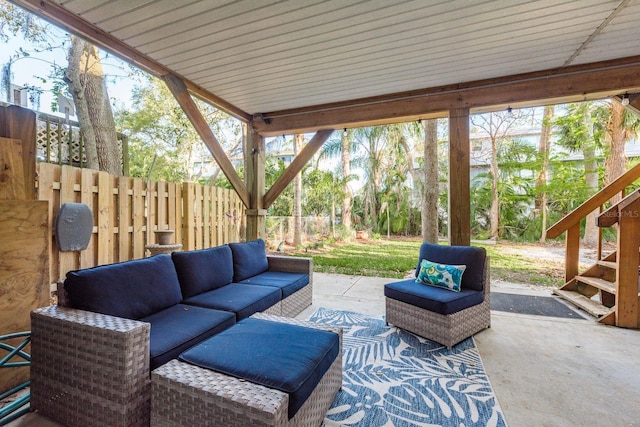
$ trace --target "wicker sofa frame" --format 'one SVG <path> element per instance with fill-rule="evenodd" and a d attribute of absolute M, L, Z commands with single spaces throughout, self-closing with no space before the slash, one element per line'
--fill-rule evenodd
<path fill-rule="evenodd" d="M 257 426 L 320 426 L 342 383 L 342 350 L 307 400 L 293 418 L 289 420 L 287 415 L 288 394 L 182 362 L 177 360 L 173 360 L 152 372 L 152 402 L 151 425 L 161 427 L 188 426 L 221 426 L 234 427 Z M 342 349 L 342 329 L 334 326 L 324 325 L 288 318 L 276 317 L 259 313 L 251 317 L 331 331 L 339 334 Z"/>
<path fill-rule="evenodd" d="M 313 285 L 313 258 L 302 258 L 287 256 L 267 255 L 269 271 L 272 271 L 309 274 L 309 284 L 281 301 L 281 309 L 280 313 L 273 313 L 286 317 L 294 317 L 307 307 L 312 305 Z"/>
<path fill-rule="evenodd" d="M 31 352 L 31 408 L 56 421 L 69 426 L 149 426 L 151 389 L 149 354 L 150 325 L 144 322 L 70 308 L 63 284 L 58 283 L 58 305 L 40 308 L 31 312 L 32 347 Z M 277 256 L 268 256 L 269 270 L 303 273 L 309 274 L 309 284 L 297 292 L 272 306 L 262 313 L 279 316 L 286 315 L 294 316 L 312 303 L 312 259 Z"/>
<path fill-rule="evenodd" d="M 443 315 L 400 301 L 385 296 L 386 314 L 386 321 L 395 326 L 444 345 L 448 348 L 486 328 L 490 327 L 491 323 L 490 308 L 490 280 L 489 257 L 486 257 L 483 273 L 483 293 L 484 299 L 482 303 L 473 306 L 451 314 Z"/>

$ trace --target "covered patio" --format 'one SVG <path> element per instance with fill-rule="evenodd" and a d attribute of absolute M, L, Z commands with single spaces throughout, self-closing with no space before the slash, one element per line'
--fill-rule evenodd
<path fill-rule="evenodd" d="M 247 239 L 262 235 L 267 210 L 288 184 L 330 136 L 333 130 L 434 118 L 449 118 L 449 169 L 456 172 L 449 175 L 449 243 L 468 246 L 470 239 L 469 113 L 615 97 L 625 98 L 631 109 L 640 106 L 640 52 L 637 22 L 640 6 L 631 0 L 604 2 L 596 0 L 493 2 L 477 1 L 426 2 L 408 0 L 380 1 L 312 1 L 292 2 L 272 0 L 256 3 L 237 1 L 198 1 L 184 5 L 167 2 L 56 1 L 12 0 L 16 4 L 80 36 L 165 81 L 247 209 Z M 240 119 L 247 126 L 243 152 L 246 175 L 242 181 L 191 97 L 202 99 Z M 264 185 L 264 137 L 316 131 L 312 139 L 269 190 Z"/>

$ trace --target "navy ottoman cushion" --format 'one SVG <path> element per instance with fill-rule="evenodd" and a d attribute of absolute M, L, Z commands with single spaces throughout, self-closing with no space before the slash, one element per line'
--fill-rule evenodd
<path fill-rule="evenodd" d="M 257 312 L 263 311 L 280 301 L 281 297 L 281 292 L 279 288 L 234 283 L 185 299 L 183 303 L 202 307 L 235 312 L 237 321 L 241 320 Z"/>
<path fill-rule="evenodd" d="M 421 261 L 424 259 L 440 264 L 459 265 L 465 265 L 466 269 L 462 277 L 461 287 L 464 288 L 478 291 L 482 291 L 484 284 L 484 271 L 486 259 L 486 250 L 480 247 L 466 246 L 452 246 L 424 243 L 421 245 L 416 276 L 418 275 Z"/>
<path fill-rule="evenodd" d="M 449 290 L 416 283 L 414 279 L 405 280 L 384 285 L 384 296 L 434 312 L 444 315 L 451 314 L 483 302 L 484 296 L 482 292 L 464 288 L 459 292 L 452 292 Z"/>
<path fill-rule="evenodd" d="M 171 257 L 167 254 L 160 254 L 152 257 L 68 272 L 64 284 L 72 307 L 84 310 L 131 319 L 138 319 L 172 306 L 180 302 L 182 297 L 179 281 Z"/>
<path fill-rule="evenodd" d="M 226 245 L 208 249 L 180 252 L 173 252 L 171 256 L 175 266 L 182 290 L 183 297 L 187 298 L 231 283 L 233 279 L 233 261 L 231 249 Z"/>
<path fill-rule="evenodd" d="M 309 283 L 309 278 L 308 274 L 300 273 L 293 273 L 272 271 L 268 271 L 244 280 L 239 283 L 276 287 L 282 289 L 282 298 L 286 298 L 301 289 Z"/>
<path fill-rule="evenodd" d="M 292 418 L 311 394 L 337 356 L 340 348 L 338 335 L 330 332 L 288 324 L 249 318 L 242 321 L 221 333 L 186 351 L 179 357 L 182 361 L 282 391 L 289 394 L 289 418 Z"/>
<path fill-rule="evenodd" d="M 185 350 L 235 324 L 235 318 L 234 313 L 180 304 L 178 304 L 169 308 L 141 319 L 140 320 L 151 324 L 150 339 L 150 369 L 152 370 L 177 357 Z"/>
<path fill-rule="evenodd" d="M 229 246 L 233 254 L 234 282 L 238 283 L 246 279 L 264 272 L 268 270 L 268 262 L 266 254 L 265 240 L 259 239 L 248 242 L 236 243 L 230 243 Z"/>

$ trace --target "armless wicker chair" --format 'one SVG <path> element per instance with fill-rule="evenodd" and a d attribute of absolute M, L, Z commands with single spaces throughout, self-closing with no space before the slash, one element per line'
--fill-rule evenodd
<path fill-rule="evenodd" d="M 480 331 L 490 326 L 490 294 L 489 261 L 484 248 L 468 246 L 448 246 L 423 243 L 421 247 L 416 272 L 417 277 L 421 261 L 425 259 L 440 264 L 466 265 L 466 269 L 463 273 L 460 292 L 424 285 L 411 279 L 385 284 L 386 321 L 398 327 L 444 345 L 449 348 Z"/>

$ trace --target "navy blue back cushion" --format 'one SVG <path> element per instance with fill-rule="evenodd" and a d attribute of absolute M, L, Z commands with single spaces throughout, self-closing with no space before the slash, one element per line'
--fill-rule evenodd
<path fill-rule="evenodd" d="M 452 246 L 423 243 L 420 249 L 420 254 L 416 271 L 417 277 L 421 260 L 426 259 L 436 263 L 454 265 L 466 265 L 466 269 L 463 275 L 462 280 L 461 287 L 464 288 L 478 291 L 482 291 L 484 286 L 484 271 L 486 259 L 486 251 L 484 248 L 471 246 Z"/>
<path fill-rule="evenodd" d="M 248 242 L 236 243 L 230 243 L 229 246 L 233 254 L 234 282 L 239 282 L 264 272 L 268 270 L 268 262 L 266 252 L 265 241 L 261 239 Z"/>
<path fill-rule="evenodd" d="M 68 272 L 64 284 L 72 307 L 84 310 L 133 319 L 139 319 L 179 303 L 182 299 L 178 278 L 171 257 L 165 253 L 153 257 Z"/>
<path fill-rule="evenodd" d="M 233 262 L 231 249 L 226 245 L 207 249 L 183 252 L 173 252 L 172 257 L 182 290 L 183 297 L 187 298 L 231 283 L 233 278 Z"/>
<path fill-rule="evenodd" d="M 282 391 L 289 394 L 289 418 L 292 418 L 308 398 L 336 358 L 340 349 L 339 336 L 331 332 L 277 322 L 248 318 L 188 350 L 180 355 L 180 360 L 209 369 Z"/>

